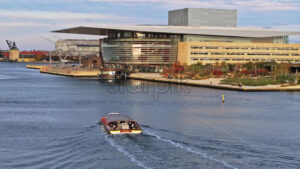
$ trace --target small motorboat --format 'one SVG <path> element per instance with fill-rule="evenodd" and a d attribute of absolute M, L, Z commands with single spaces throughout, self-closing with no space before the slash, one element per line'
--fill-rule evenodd
<path fill-rule="evenodd" d="M 105 131 L 109 134 L 138 134 L 142 133 L 142 130 L 139 124 L 126 115 L 122 115 L 119 113 L 109 113 L 108 115 L 104 115 L 101 119 L 100 123 L 101 123 Z"/>
<path fill-rule="evenodd" d="M 123 69 L 117 69 L 107 68 L 103 68 L 105 69 L 100 69 L 100 71 L 98 75 L 98 79 L 101 80 L 121 80 L 126 79 L 127 75 L 124 71 Z"/>

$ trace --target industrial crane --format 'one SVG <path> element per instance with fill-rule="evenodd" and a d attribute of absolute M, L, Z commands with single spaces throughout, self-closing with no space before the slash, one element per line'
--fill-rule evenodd
<path fill-rule="evenodd" d="M 18 49 L 15 42 L 7 40 L 6 41 L 10 50 L 14 50 L 17 49 L 18 51 Z"/>

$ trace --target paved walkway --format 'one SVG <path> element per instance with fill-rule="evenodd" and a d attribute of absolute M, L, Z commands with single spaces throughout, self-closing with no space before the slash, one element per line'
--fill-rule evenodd
<path fill-rule="evenodd" d="M 243 91 L 300 91 L 300 85 L 290 86 L 276 85 L 256 86 L 244 86 L 240 87 L 227 84 L 220 84 L 221 80 L 225 79 L 223 78 L 212 78 L 200 80 L 192 80 L 188 79 L 184 80 L 178 79 L 169 79 L 164 77 L 158 73 L 138 73 L 136 74 L 132 74 L 131 73 L 130 78 L 143 80 L 154 81 L 160 82 L 177 84 L 204 87 L 220 89 L 232 90 Z"/>

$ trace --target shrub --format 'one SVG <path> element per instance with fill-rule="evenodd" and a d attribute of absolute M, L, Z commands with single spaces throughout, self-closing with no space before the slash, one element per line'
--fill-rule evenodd
<path fill-rule="evenodd" d="M 220 70 L 214 70 L 212 74 L 216 76 L 220 76 L 224 73 Z"/>
<path fill-rule="evenodd" d="M 280 83 L 294 82 L 296 80 L 296 76 L 291 76 L 279 75 L 281 76 L 276 76 L 276 81 Z"/>
<path fill-rule="evenodd" d="M 249 73 L 250 72 L 246 69 L 244 69 L 240 72 L 243 74 L 248 75 Z"/>

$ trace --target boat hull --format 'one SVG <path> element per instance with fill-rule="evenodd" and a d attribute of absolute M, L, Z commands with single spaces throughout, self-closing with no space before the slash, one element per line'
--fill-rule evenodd
<path fill-rule="evenodd" d="M 111 130 L 110 129 L 109 134 L 115 135 L 126 134 L 141 134 L 142 132 L 142 130 L 128 130 L 130 131 L 126 130 Z"/>
<path fill-rule="evenodd" d="M 113 128 L 109 126 L 109 121 L 104 117 L 106 116 L 102 117 L 100 122 L 103 128 L 108 134 L 115 135 L 130 134 L 128 135 L 135 134 L 140 134 L 142 133 L 142 129 L 139 127 L 132 128 L 128 128 L 124 129 L 125 128 L 119 127 Z"/>
<path fill-rule="evenodd" d="M 103 124 L 103 122 L 100 124 L 102 124 L 104 129 L 108 134 L 115 135 L 130 134 L 140 134 L 142 133 L 142 129 L 136 129 L 138 130 L 132 129 L 128 129 L 124 130 L 120 129 L 122 130 L 112 130 L 108 129 L 108 126 Z"/>

